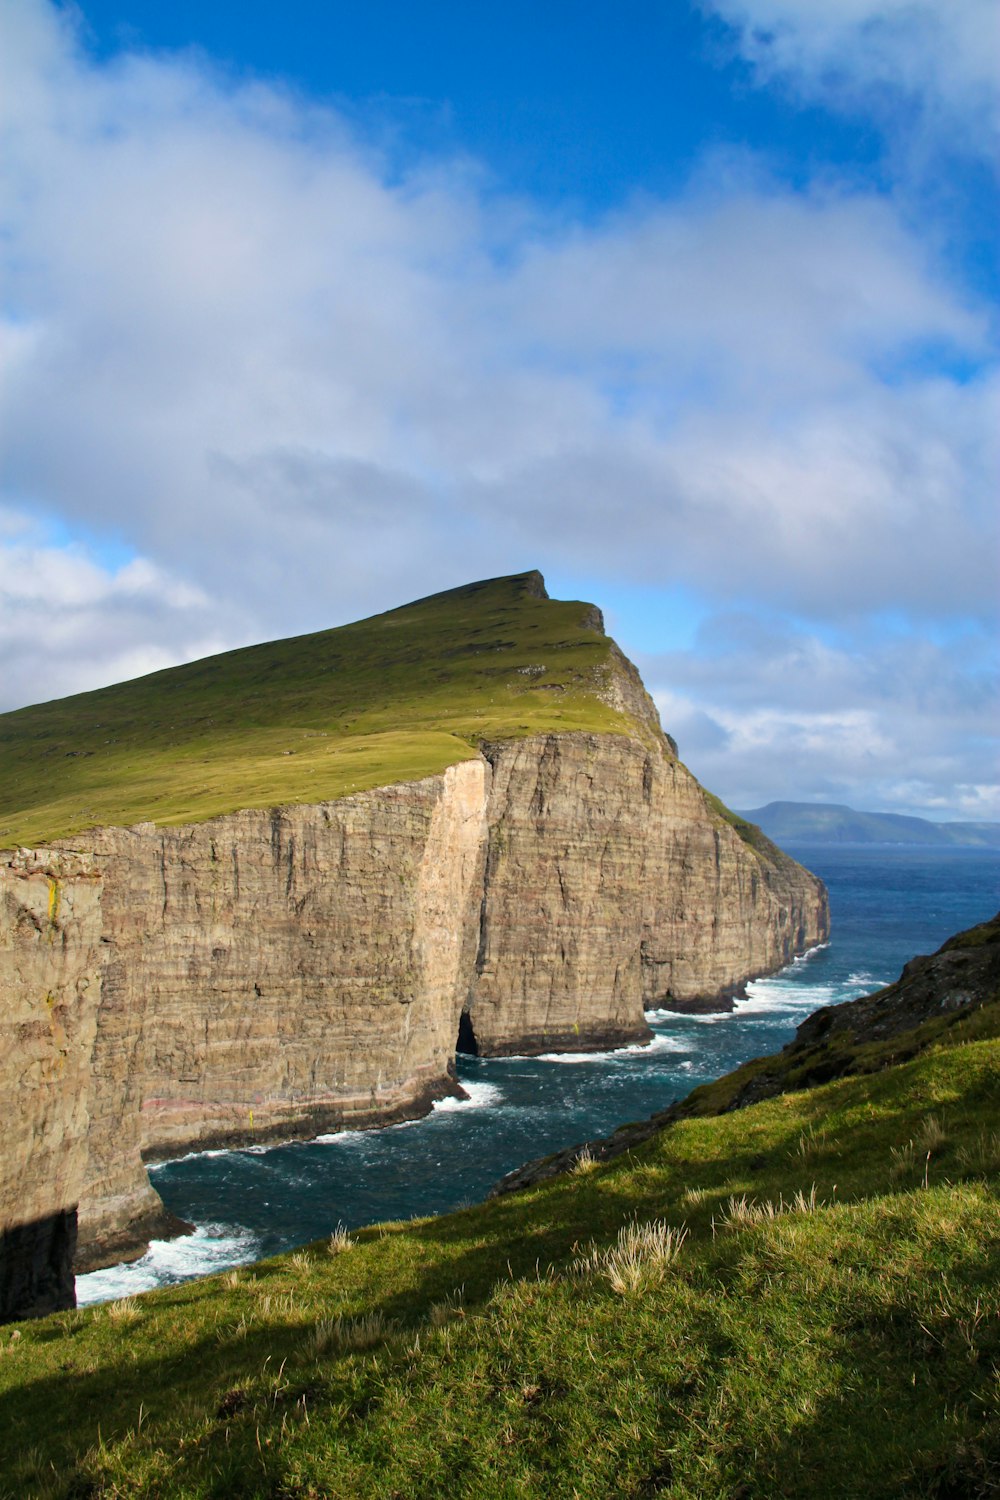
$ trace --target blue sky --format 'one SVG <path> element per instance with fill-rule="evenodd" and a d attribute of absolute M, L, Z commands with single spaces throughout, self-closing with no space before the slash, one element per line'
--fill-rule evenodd
<path fill-rule="evenodd" d="M 996 749 L 997 248 L 1000 22 L 992 0 L 740 0 L 510 3 L 501 9 L 442 0 L 219 5 L 9 0 L 0 16 L 0 445 L 0 707 L 14 707 L 253 640 L 331 625 L 475 577 L 540 565 L 554 595 L 594 598 L 641 667 L 688 765 L 737 807 L 788 796 L 939 816 L 1000 818 Z"/>
<path fill-rule="evenodd" d="M 860 160 L 867 169 L 879 157 L 879 141 L 866 123 L 800 107 L 752 86 L 751 72 L 716 17 L 687 5 L 559 0 L 490 6 L 443 0 L 421 6 L 402 0 L 371 0 L 367 3 L 299 3 L 285 9 L 278 25 L 273 3 L 124 5 L 119 3 L 86 5 L 91 53 L 106 60 L 128 45 L 175 49 L 196 45 L 215 61 L 237 72 L 274 77 L 349 114 L 379 139 L 391 135 L 403 161 L 423 151 L 466 151 L 493 174 L 500 191 L 523 191 L 575 213 L 597 214 L 639 192 L 676 192 L 707 146 L 736 141 L 779 157 L 784 171 L 801 179 L 817 159 Z"/>

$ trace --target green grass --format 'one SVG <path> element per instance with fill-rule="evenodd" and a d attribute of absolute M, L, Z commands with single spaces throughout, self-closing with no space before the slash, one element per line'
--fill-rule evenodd
<path fill-rule="evenodd" d="M 709 806 L 721 820 L 733 828 L 742 841 L 768 860 L 778 863 L 792 863 L 791 858 L 764 833 L 762 829 L 732 810 L 715 794 L 703 789 L 706 800 Z"/>
<path fill-rule="evenodd" d="M 479 743 L 554 730 L 635 733 L 637 726 L 599 696 L 612 670 L 613 644 L 591 624 L 590 605 L 538 598 L 539 574 L 526 574 L 474 584 L 338 629 L 238 650 L 123 684 L 0 715 L 0 848 L 71 836 L 93 826 L 151 821 L 163 825 L 201 821 L 242 808 L 326 800 L 391 782 L 421 778 L 476 754 Z"/>
<path fill-rule="evenodd" d="M 623 1158 L 450 1216 L 360 1231 L 335 1255 L 324 1244 L 224 1276 L 147 1295 L 121 1307 L 65 1314 L 0 1332 L 0 1494 L 49 1496 L 386 1497 L 490 1496 L 863 1497 L 995 1495 L 1000 1478 L 1000 1006 L 982 1010 L 975 1039 L 930 1040 L 912 1060 L 717 1116 L 682 1119 Z"/>
<path fill-rule="evenodd" d="M 949 1047 L 996 1037 L 1000 1007 L 995 1004 L 968 1012 L 948 1012 L 931 1018 L 911 1030 L 884 1040 L 858 1042 L 850 1032 L 839 1031 L 813 1045 L 786 1048 L 782 1053 L 750 1060 L 719 1080 L 697 1087 L 675 1108 L 681 1113 L 714 1115 L 741 1105 L 756 1083 L 766 1088 L 768 1094 L 800 1090 L 840 1077 L 873 1073 L 909 1060 L 931 1047 Z M 996 942 L 996 927 L 992 926 L 992 941 Z M 985 938 L 975 945 L 985 945 Z"/>

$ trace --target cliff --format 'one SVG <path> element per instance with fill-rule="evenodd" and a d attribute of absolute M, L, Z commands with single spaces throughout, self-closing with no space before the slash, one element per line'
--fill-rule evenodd
<path fill-rule="evenodd" d="M 61 830 L 59 803 L 46 788 L 11 810 L 20 827 L 54 827 L 46 845 L 0 855 L 0 1088 L 14 1126 L 4 1143 L 0 1181 L 0 1316 L 18 1316 L 72 1300 L 71 1261 L 86 1269 L 136 1251 L 167 1222 L 143 1162 L 202 1146 L 305 1137 L 338 1125 L 369 1125 L 416 1114 L 453 1088 L 455 1044 L 493 1054 L 622 1043 L 647 1036 L 644 1005 L 721 1005 L 747 977 L 776 968 L 828 932 L 823 885 L 764 841 L 748 842 L 677 759 L 635 671 L 605 636 L 596 610 L 544 601 L 535 574 L 458 592 L 489 629 L 474 651 L 476 676 L 458 723 L 417 723 L 390 751 L 411 773 L 450 755 L 442 768 L 349 792 L 373 746 L 369 723 L 353 738 L 309 725 L 302 738 L 327 739 L 310 768 L 271 766 L 273 725 L 257 725 L 257 744 L 239 745 L 245 796 L 251 766 L 288 779 L 292 800 L 180 822 L 178 764 L 198 790 L 215 743 L 202 725 L 210 663 L 159 675 L 176 741 L 149 749 L 142 764 L 150 822 Z M 79 700 L 68 753 L 58 704 L 7 716 L 8 744 L 49 742 L 89 777 L 88 798 L 116 811 L 136 805 L 135 779 L 115 790 L 116 748 L 129 733 L 133 770 L 144 681 Z M 380 618 L 392 652 L 428 666 L 426 632 L 440 631 L 431 663 L 455 687 L 455 607 L 445 595 Z M 177 727 L 183 686 L 200 698 L 197 760 Z M 221 659 L 236 716 L 244 652 Z M 103 733 L 112 749 L 102 777 L 89 768 Z M 239 788 L 215 783 L 200 806 L 239 796 Z M 335 793 L 308 799 L 302 776 Z M 253 690 L 268 661 L 253 647 Z M 342 694 L 330 709 L 357 728 Z M 394 769 L 383 743 L 375 774 Z M 412 682 L 397 711 L 412 714 Z"/>
<path fill-rule="evenodd" d="M 587 1142 L 526 1163 L 505 1176 L 491 1191 L 491 1198 L 522 1189 L 573 1171 L 584 1150 L 589 1161 L 610 1161 L 625 1154 L 681 1119 L 728 1114 L 786 1093 L 817 1087 L 838 1079 L 881 1072 L 907 1062 L 928 1050 L 960 1045 L 997 1035 L 997 1013 L 1000 1008 L 1000 914 L 949 939 L 935 954 L 918 956 L 906 964 L 898 981 L 873 994 L 816 1011 L 797 1027 L 795 1038 L 780 1053 L 752 1060 L 717 1081 L 703 1086 L 647 1120 L 624 1125 L 608 1137 Z"/>

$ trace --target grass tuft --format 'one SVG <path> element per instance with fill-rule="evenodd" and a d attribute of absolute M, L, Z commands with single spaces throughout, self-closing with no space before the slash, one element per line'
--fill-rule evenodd
<path fill-rule="evenodd" d="M 920 1153 L 924 1155 L 940 1149 L 947 1142 L 947 1134 L 941 1121 L 936 1115 L 932 1114 L 926 1117 L 921 1124 L 915 1136 L 915 1145 Z"/>
<path fill-rule="evenodd" d="M 335 1256 L 343 1253 L 353 1248 L 355 1242 L 343 1224 L 339 1224 L 333 1232 L 329 1235 L 326 1248 L 329 1254 Z"/>
<path fill-rule="evenodd" d="M 308 1339 L 307 1349 L 317 1358 L 330 1352 L 345 1353 L 364 1351 L 383 1342 L 391 1331 L 391 1325 L 387 1323 L 382 1312 L 377 1310 L 357 1318 L 345 1318 L 341 1315 L 317 1321 Z"/>
<path fill-rule="evenodd" d="M 429 1308 L 428 1321 L 433 1327 L 442 1327 L 458 1318 L 465 1317 L 464 1298 L 464 1286 L 456 1289 L 440 1302 L 435 1303 Z"/>
<path fill-rule="evenodd" d="M 795 1160 L 802 1163 L 812 1162 L 827 1150 L 827 1143 L 826 1132 L 810 1124 L 807 1129 L 799 1134 L 797 1144 L 792 1155 Z"/>
<path fill-rule="evenodd" d="M 1000 1132 L 983 1129 L 978 1130 L 967 1144 L 958 1148 L 957 1159 L 963 1171 L 970 1175 L 986 1175 L 1000 1172 Z"/>
<path fill-rule="evenodd" d="M 758 1201 L 746 1196 L 730 1196 L 717 1223 L 722 1229 L 738 1229 L 770 1222 L 790 1214 L 809 1214 L 824 1206 L 817 1196 L 816 1186 L 814 1183 L 807 1194 L 799 1190 L 787 1201 L 780 1195 L 776 1200 L 768 1199 Z"/>
<path fill-rule="evenodd" d="M 687 1235 L 687 1227 L 675 1228 L 660 1220 L 643 1223 L 632 1221 L 622 1227 L 614 1243 L 605 1249 L 593 1247 L 589 1253 L 575 1260 L 570 1267 L 571 1275 L 578 1277 L 603 1276 L 616 1293 L 624 1295 L 662 1278 L 667 1268 L 676 1260 Z"/>
<path fill-rule="evenodd" d="M 105 1313 L 109 1322 L 115 1325 L 125 1325 L 137 1322 L 142 1316 L 142 1311 L 139 1300 L 136 1296 L 129 1296 L 107 1304 Z"/>

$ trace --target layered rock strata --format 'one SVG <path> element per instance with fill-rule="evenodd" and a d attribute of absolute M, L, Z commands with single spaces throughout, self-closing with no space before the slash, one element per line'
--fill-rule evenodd
<path fill-rule="evenodd" d="M 665 1003 L 675 1009 L 725 1008 L 746 979 L 778 968 L 829 932 L 826 894 L 822 884 L 777 850 L 767 859 L 745 844 L 731 825 L 711 812 L 701 787 L 674 756 L 638 739 L 581 734 L 544 736 L 484 749 L 492 767 L 488 809 L 489 832 L 478 953 L 468 1006 L 468 1046 L 489 1056 L 613 1045 L 649 1036 L 642 1011 Z"/>
<path fill-rule="evenodd" d="M 167 1221 L 142 1163 L 197 1147 L 309 1136 L 330 1127 L 369 1125 L 416 1114 L 451 1090 L 456 1039 L 487 1055 L 609 1045 L 646 1037 L 645 1005 L 718 1003 L 749 976 L 774 969 L 828 932 L 822 883 L 783 856 L 752 848 L 710 805 L 657 726 L 636 735 L 548 734 L 492 746 L 441 774 L 317 805 L 245 812 L 182 828 L 105 828 L 87 835 L 87 849 L 20 851 L 0 857 L 0 990 L 3 1030 L 0 1079 L 13 1126 L 4 1144 L 0 1178 L 1 1288 L 11 1288 L 0 1315 L 15 1316 L 72 1300 L 67 1270 L 74 1221 L 78 1220 L 77 1267 L 92 1267 L 140 1246 Z"/>
<path fill-rule="evenodd" d="M 909 960 L 897 982 L 870 995 L 817 1010 L 797 1027 L 795 1038 L 778 1053 L 752 1060 L 711 1084 L 699 1086 L 687 1096 L 645 1120 L 622 1125 L 609 1136 L 587 1141 L 526 1163 L 506 1175 L 490 1190 L 489 1198 L 521 1190 L 573 1171 L 582 1157 L 591 1162 L 608 1162 L 630 1151 L 683 1118 L 718 1115 L 742 1109 L 787 1092 L 815 1087 L 844 1077 L 871 1074 L 910 1060 L 925 1050 L 995 1034 L 987 1024 L 975 1035 L 975 1012 L 1000 1006 L 1000 914 L 949 939 L 936 953 Z"/>

